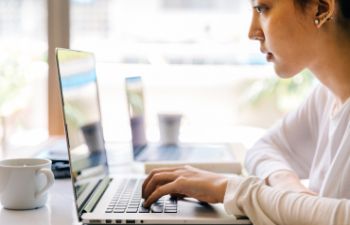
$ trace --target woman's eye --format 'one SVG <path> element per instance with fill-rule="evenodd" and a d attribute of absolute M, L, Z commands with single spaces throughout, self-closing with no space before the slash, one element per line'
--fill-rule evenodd
<path fill-rule="evenodd" d="M 264 13 L 265 11 L 266 13 L 267 7 L 262 5 L 256 5 L 258 6 L 254 6 L 254 9 L 260 14 Z"/>

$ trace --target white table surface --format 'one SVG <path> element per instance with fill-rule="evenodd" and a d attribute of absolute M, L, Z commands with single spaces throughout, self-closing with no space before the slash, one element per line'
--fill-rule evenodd
<path fill-rule="evenodd" d="M 49 190 L 48 200 L 45 206 L 38 209 L 28 210 L 9 210 L 2 207 L 0 202 L 0 225 L 81 225 L 77 217 L 75 204 L 74 203 L 73 190 L 70 177 L 69 179 L 55 179 L 55 183 Z M 143 163 L 133 163 L 129 161 L 125 161 L 124 163 L 120 163 L 116 165 L 110 162 L 110 173 L 121 173 L 129 174 L 127 173 L 139 174 L 143 173 Z"/>
<path fill-rule="evenodd" d="M 38 209 L 28 210 L 10 210 L 3 208 L 0 204 L 0 224 L 3 225 L 69 225 L 80 224 L 78 221 L 75 208 L 72 188 L 71 184 L 70 179 L 64 179 L 60 180 L 56 180 L 52 188 L 50 189 L 48 201 L 45 206 Z"/>
<path fill-rule="evenodd" d="M 54 185 L 50 188 L 48 201 L 44 207 L 32 210 L 9 210 L 2 207 L 0 202 L 0 225 L 72 225 L 82 225 L 78 220 L 74 203 L 73 191 L 71 181 L 70 179 L 56 179 Z M 137 173 L 143 173 L 143 164 L 139 163 L 131 163 L 131 165 L 129 160 L 122 162 L 118 160 L 112 160 L 113 163 L 110 162 L 111 173 L 118 171 Z M 236 157 L 240 162 L 242 157 L 241 153 L 242 149 L 237 146 L 234 146 Z M 127 158 L 124 156 L 120 158 L 120 152 L 117 156 L 108 152 L 109 157 L 114 159 Z M 131 160 L 131 155 L 129 157 Z"/>

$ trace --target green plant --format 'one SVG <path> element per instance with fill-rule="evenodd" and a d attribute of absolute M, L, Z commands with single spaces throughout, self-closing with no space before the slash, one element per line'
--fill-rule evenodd
<path fill-rule="evenodd" d="M 18 96 L 25 86 L 27 82 L 26 81 L 24 73 L 17 59 L 17 54 L 11 54 L 4 58 L 0 59 L 0 115 L 4 116 L 11 113 L 14 109 L 15 105 L 13 104 Z"/>
<path fill-rule="evenodd" d="M 0 137 L 1 148 L 4 154 L 6 149 L 7 129 L 5 119 L 12 114 L 17 110 L 20 104 L 21 100 L 20 101 L 22 91 L 27 83 L 23 70 L 20 65 L 19 61 L 17 59 L 19 58 L 17 54 L 12 53 L 0 58 L 0 118 L 1 138 Z"/>
<path fill-rule="evenodd" d="M 76 128 L 80 128 L 83 124 L 84 126 L 84 121 L 86 121 L 86 118 L 84 118 L 84 115 L 78 107 L 74 107 L 73 105 L 68 102 L 68 103 L 65 104 L 65 108 L 64 108 L 66 116 L 67 121 L 71 124 Z"/>
<path fill-rule="evenodd" d="M 134 90 L 134 91 L 127 92 L 127 95 L 128 101 L 130 105 L 129 107 L 132 107 L 128 110 L 131 110 L 131 115 L 134 116 L 141 116 L 144 114 L 143 97 L 142 91 L 138 90 Z"/>
<path fill-rule="evenodd" d="M 296 108 L 309 92 L 315 81 L 312 74 L 309 70 L 305 70 L 301 72 L 301 73 L 294 77 L 289 79 L 282 79 L 275 77 L 265 79 L 253 80 L 247 82 L 244 86 L 244 102 L 251 107 L 257 107 L 261 104 L 263 104 L 267 101 L 269 102 L 273 101 L 277 109 L 282 112 L 286 112 L 294 108 Z"/>

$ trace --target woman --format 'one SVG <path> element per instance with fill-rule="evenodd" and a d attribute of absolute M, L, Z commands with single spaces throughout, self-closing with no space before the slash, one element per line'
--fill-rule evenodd
<path fill-rule="evenodd" d="M 249 37 L 260 42 L 262 52 L 266 54 L 267 60 L 273 63 L 276 73 L 282 78 L 290 78 L 307 67 L 321 83 L 297 111 L 289 114 L 277 125 L 272 129 L 247 153 L 246 164 L 248 171 L 257 176 L 245 178 L 237 176 L 232 178 L 188 167 L 159 169 L 153 171 L 145 181 L 143 187 L 143 195 L 146 207 L 163 195 L 170 194 L 194 197 L 201 201 L 212 203 L 223 202 L 227 213 L 234 215 L 247 215 L 254 224 L 350 224 L 350 159 L 350 13 L 349 0 L 252 0 L 253 14 Z M 299 181 L 303 178 L 309 178 L 310 184 L 308 189 Z"/>

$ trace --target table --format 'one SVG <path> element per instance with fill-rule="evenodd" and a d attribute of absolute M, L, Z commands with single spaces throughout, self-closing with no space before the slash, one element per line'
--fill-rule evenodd
<path fill-rule="evenodd" d="M 30 210 L 9 210 L 2 207 L 0 209 L 0 224 L 15 225 L 78 225 L 80 224 L 77 218 L 74 202 L 72 186 L 70 180 L 71 179 L 64 179 L 60 180 L 56 180 L 52 188 L 50 189 L 48 201 L 45 206 L 38 209 Z"/>
<path fill-rule="evenodd" d="M 82 225 L 78 220 L 74 203 L 72 184 L 70 179 L 56 179 L 52 188 L 50 188 L 48 201 L 44 207 L 32 210 L 12 210 L 4 209 L 0 204 L 0 224 L 17 225 Z M 143 173 L 143 164 L 135 164 L 132 166 L 127 162 L 121 162 L 118 160 L 112 160 L 113 163 L 110 163 L 112 173 L 116 170 L 120 171 L 121 168 L 123 171 L 132 172 Z M 242 162 L 245 149 L 242 145 L 233 144 L 232 146 L 237 157 L 238 161 Z M 120 153 L 116 155 L 109 153 L 107 154 L 115 159 L 126 158 L 124 157 L 118 157 Z M 120 167 L 120 163 L 124 163 L 128 169 Z M 17 157 L 22 157 L 24 155 L 16 154 Z M 131 160 L 131 154 L 128 159 Z M 13 155 L 8 156 L 13 158 Z M 114 165 L 119 163 L 119 166 Z"/>
<path fill-rule="evenodd" d="M 48 201 L 45 206 L 38 209 L 28 210 L 11 210 L 5 209 L 0 205 L 0 224 L 3 225 L 81 225 L 77 217 L 75 204 L 74 203 L 73 191 L 71 179 L 55 179 L 55 183 L 49 190 Z M 139 163 L 133 163 L 125 162 L 122 164 L 119 162 L 110 167 L 110 172 L 113 173 L 121 172 L 130 173 L 143 173 L 143 164 Z"/>

